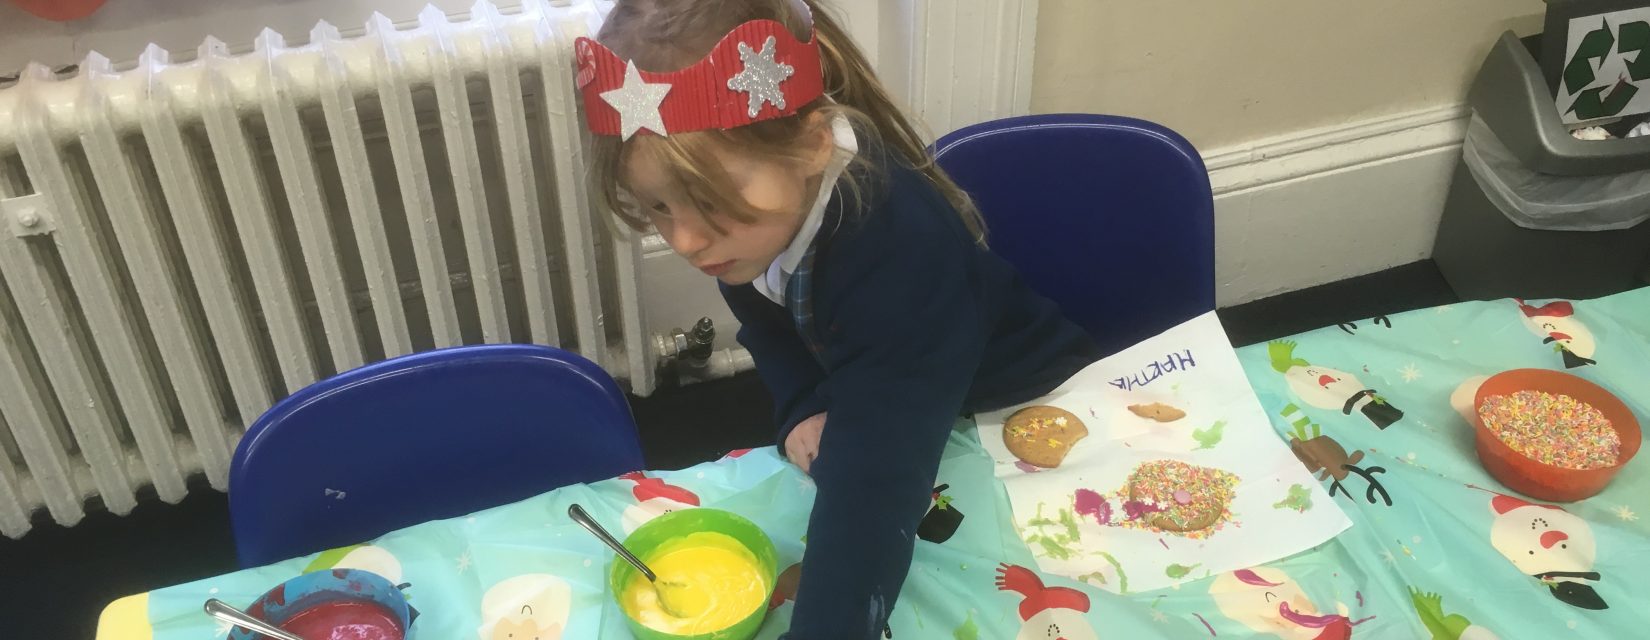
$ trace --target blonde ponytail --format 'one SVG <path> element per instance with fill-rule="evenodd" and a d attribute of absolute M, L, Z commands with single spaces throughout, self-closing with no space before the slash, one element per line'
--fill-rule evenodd
<path fill-rule="evenodd" d="M 920 134 L 877 77 L 864 55 L 825 7 L 815 0 L 805 0 L 811 10 L 820 47 L 826 92 L 837 103 L 858 111 L 875 127 L 880 142 L 925 176 L 962 218 L 965 225 L 979 242 L 985 242 L 985 224 L 973 201 L 934 160 Z"/>

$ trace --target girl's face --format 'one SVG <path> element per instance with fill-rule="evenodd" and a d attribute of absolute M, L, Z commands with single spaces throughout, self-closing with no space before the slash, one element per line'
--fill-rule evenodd
<path fill-rule="evenodd" d="M 778 256 L 785 251 L 797 233 L 817 192 L 816 182 L 827 164 L 832 146 L 828 134 L 824 138 L 820 161 L 784 162 L 721 149 L 713 153 L 738 192 L 752 208 L 763 212 L 747 223 L 710 209 L 675 181 L 659 159 L 648 153 L 634 153 L 625 165 L 628 190 L 672 249 L 695 267 L 729 285 L 744 285 L 762 276 Z"/>

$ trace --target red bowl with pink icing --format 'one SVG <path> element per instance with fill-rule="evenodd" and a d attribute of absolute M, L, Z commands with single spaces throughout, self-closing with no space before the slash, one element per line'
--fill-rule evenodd
<path fill-rule="evenodd" d="M 303 574 L 271 589 L 245 609 L 248 614 L 308 640 L 403 640 L 416 615 L 399 589 L 387 579 L 374 573 L 351 569 L 336 569 Z M 266 640 L 266 636 L 235 627 L 229 636 L 229 640 Z"/>

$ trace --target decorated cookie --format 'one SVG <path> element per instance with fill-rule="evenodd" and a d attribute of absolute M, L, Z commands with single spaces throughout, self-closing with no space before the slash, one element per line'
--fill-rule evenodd
<path fill-rule="evenodd" d="M 1129 411 L 1140 417 L 1164 423 L 1172 422 L 1182 419 L 1187 415 L 1185 411 L 1164 403 L 1153 403 L 1142 405 L 1131 405 L 1127 407 Z"/>
<path fill-rule="evenodd" d="M 1171 532 L 1183 533 L 1201 531 L 1215 526 L 1228 517 L 1228 510 L 1238 479 L 1235 475 L 1218 469 L 1198 466 L 1172 460 L 1156 460 L 1138 465 L 1125 486 L 1131 500 L 1155 506 L 1156 510 L 1145 520 L 1151 527 Z"/>
<path fill-rule="evenodd" d="M 1074 445 L 1088 434 L 1086 427 L 1078 417 L 1065 410 L 1050 406 L 1033 406 L 1021 410 L 1011 415 L 1005 422 L 1003 434 L 1005 447 L 1019 459 L 1033 466 L 1044 468 L 1057 468 Z"/>

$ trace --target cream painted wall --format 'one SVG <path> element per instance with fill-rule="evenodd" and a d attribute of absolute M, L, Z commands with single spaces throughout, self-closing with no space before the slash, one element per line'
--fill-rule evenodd
<path fill-rule="evenodd" d="M 1170 0 L 1041 0 L 1032 99 L 1033 112 L 1094 112 L 1142 117 L 1175 128 L 1205 152 L 1259 138 L 1461 102 L 1468 83 L 1494 38 L 1509 27 L 1523 35 L 1541 30 L 1542 0 Z"/>

